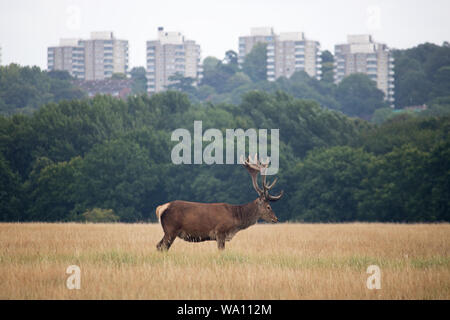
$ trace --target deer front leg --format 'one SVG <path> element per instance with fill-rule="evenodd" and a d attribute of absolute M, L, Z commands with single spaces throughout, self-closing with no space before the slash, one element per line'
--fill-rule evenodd
<path fill-rule="evenodd" d="M 224 250 L 225 248 L 225 238 L 226 238 L 224 234 L 218 234 L 216 239 L 217 241 L 219 251 L 220 250 Z"/>

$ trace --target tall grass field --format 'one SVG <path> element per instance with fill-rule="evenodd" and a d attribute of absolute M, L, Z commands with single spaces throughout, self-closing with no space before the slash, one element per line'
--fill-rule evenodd
<path fill-rule="evenodd" d="M 450 224 L 380 224 L 376 223 L 328 224 L 259 224 L 238 233 L 222 252 L 218 251 L 216 242 L 189 243 L 177 238 L 168 252 L 157 252 L 155 247 L 163 234 L 160 224 L 87 224 L 1 223 L 0 228 L 0 299 L 450 299 Z M 80 289 L 68 289 L 66 283 L 71 274 L 65 273 L 70 265 L 80 266 Z M 366 272 L 370 265 L 377 265 L 381 272 L 379 289 L 368 289 L 367 280 L 372 274 Z"/>

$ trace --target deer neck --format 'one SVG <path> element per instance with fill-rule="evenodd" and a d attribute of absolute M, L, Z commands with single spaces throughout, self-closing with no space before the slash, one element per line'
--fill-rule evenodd
<path fill-rule="evenodd" d="M 255 199 L 255 201 L 242 205 L 236 207 L 236 217 L 238 221 L 238 228 L 240 229 L 244 229 L 256 223 L 260 217 L 258 210 L 258 206 Z"/>

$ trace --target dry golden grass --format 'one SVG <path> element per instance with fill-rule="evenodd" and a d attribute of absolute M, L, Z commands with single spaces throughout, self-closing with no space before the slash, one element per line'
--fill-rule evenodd
<path fill-rule="evenodd" d="M 257 225 L 238 233 L 231 242 L 227 242 L 225 252 L 218 252 L 216 242 L 190 243 L 177 239 L 168 253 L 157 252 L 155 246 L 162 236 L 161 226 L 154 224 L 0 224 L 0 299 L 450 299 L 450 224 L 430 224 L 416 225 L 394 224 L 295 224 Z M 379 265 L 382 273 L 381 290 L 368 290 L 366 286 L 366 269 L 371 264 Z M 77 264 L 81 269 L 81 290 L 66 289 L 66 267 Z"/>

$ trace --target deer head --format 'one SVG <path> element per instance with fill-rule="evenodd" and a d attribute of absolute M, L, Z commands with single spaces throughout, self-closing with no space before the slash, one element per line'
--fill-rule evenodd
<path fill-rule="evenodd" d="M 271 207 L 269 202 L 274 202 L 280 199 L 283 194 L 283 190 L 279 195 L 275 196 L 269 194 L 269 191 L 273 188 L 277 181 L 276 177 L 273 182 L 267 185 L 267 178 L 266 171 L 268 167 L 270 160 L 268 159 L 263 163 L 259 161 L 256 154 L 252 160 L 249 156 L 245 161 L 241 158 L 242 163 L 247 170 L 251 176 L 253 186 L 259 197 L 255 201 L 258 206 L 258 210 L 260 217 L 266 221 L 275 223 L 279 220 L 275 215 Z M 259 187 L 258 180 L 258 172 L 262 177 L 262 189 Z"/>

